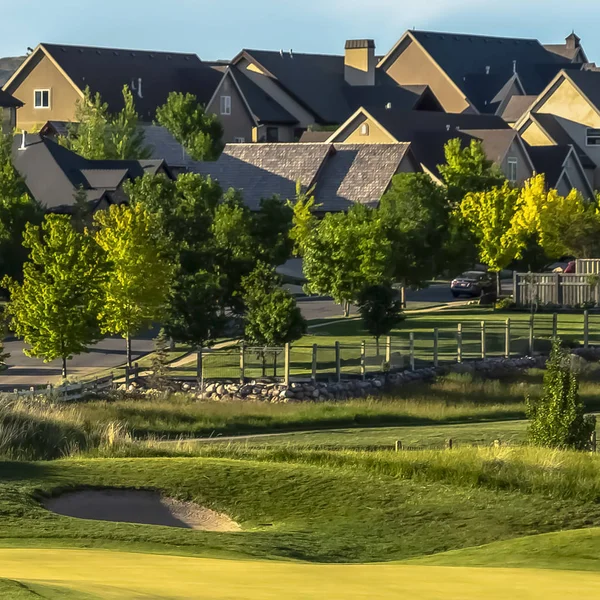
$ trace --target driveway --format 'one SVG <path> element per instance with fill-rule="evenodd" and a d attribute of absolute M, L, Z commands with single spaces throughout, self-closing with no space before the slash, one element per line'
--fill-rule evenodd
<path fill-rule="evenodd" d="M 29 358 L 23 352 L 26 346 L 21 340 L 10 338 L 4 342 L 5 351 L 12 354 L 7 361 L 8 369 L 0 371 L 0 390 L 11 391 L 16 388 L 20 389 L 58 383 L 61 378 L 61 359 L 45 364 L 41 359 Z M 73 357 L 67 364 L 68 375 L 73 377 L 80 378 L 97 371 L 114 368 L 124 365 L 126 361 L 126 350 L 125 341 L 121 338 L 107 338 L 89 348 L 89 352 Z M 148 331 L 132 340 L 132 353 L 134 361 L 152 351 L 154 347 L 153 339 L 156 335 L 156 331 Z"/>

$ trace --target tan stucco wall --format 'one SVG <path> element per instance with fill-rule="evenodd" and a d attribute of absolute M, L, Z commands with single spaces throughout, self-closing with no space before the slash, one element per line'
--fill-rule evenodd
<path fill-rule="evenodd" d="M 299 121 L 298 127 L 306 128 L 310 125 L 314 124 L 315 120 L 311 113 L 302 107 L 299 103 L 294 100 L 273 80 L 269 77 L 258 72 L 249 61 L 243 58 L 235 65 L 247 76 L 260 87 L 278 103 Z"/>
<path fill-rule="evenodd" d="M 528 125 L 524 125 L 520 130 L 521 138 L 531 146 L 541 146 L 554 145 L 554 143 L 539 126 L 536 122 L 532 122 Z"/>
<path fill-rule="evenodd" d="M 600 128 L 600 117 L 594 109 L 571 82 L 565 79 L 555 90 L 535 106 L 536 112 L 552 114 L 589 127 Z"/>
<path fill-rule="evenodd" d="M 252 129 L 254 126 L 254 122 L 249 113 L 244 101 L 231 77 L 229 76 L 223 79 L 217 91 L 213 100 L 207 107 L 207 112 L 217 115 L 223 127 L 224 132 L 223 139 L 224 143 L 230 143 L 234 142 L 235 138 L 244 138 L 245 142 L 252 142 Z M 220 100 L 221 96 L 231 96 L 231 115 L 220 115 Z"/>
<path fill-rule="evenodd" d="M 396 142 L 396 140 L 383 130 L 377 123 L 363 115 L 359 115 L 354 121 L 342 130 L 338 134 L 333 141 L 337 143 L 368 144 L 387 144 Z M 369 135 L 361 135 L 360 131 L 363 124 L 367 124 L 369 128 Z"/>
<path fill-rule="evenodd" d="M 77 91 L 46 56 L 41 52 L 13 83 L 7 91 L 23 102 L 24 106 L 17 111 L 17 128 L 32 130 L 36 126 L 42 125 L 49 120 L 68 121 L 74 121 L 76 102 L 82 97 Z M 34 109 L 34 93 L 35 89 L 50 89 L 50 109 Z"/>
<path fill-rule="evenodd" d="M 469 112 L 473 110 L 464 96 L 451 82 L 419 45 L 407 38 L 390 58 L 385 69 L 388 75 L 401 85 L 429 85 L 432 90 L 442 105 L 446 112 L 457 113 Z"/>
<path fill-rule="evenodd" d="M 353 85 L 375 85 L 375 48 L 358 48 L 356 49 L 345 49 L 345 79 L 348 84 Z"/>
<path fill-rule="evenodd" d="M 520 185 L 526 180 L 533 176 L 533 171 L 529 163 L 528 158 L 523 150 L 522 146 L 515 140 L 511 145 L 501 164 L 499 165 L 503 173 L 508 177 L 509 172 L 508 167 L 509 158 L 517 158 L 517 181 Z"/>

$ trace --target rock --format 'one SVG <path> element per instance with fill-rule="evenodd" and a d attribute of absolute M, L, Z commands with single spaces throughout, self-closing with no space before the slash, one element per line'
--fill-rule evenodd
<path fill-rule="evenodd" d="M 225 386 L 221 384 L 220 386 L 219 384 L 215 391 L 217 395 L 222 396 L 225 392 Z"/>
<path fill-rule="evenodd" d="M 182 391 L 188 391 L 192 388 L 191 387 L 189 384 L 185 383 L 182 386 Z"/>

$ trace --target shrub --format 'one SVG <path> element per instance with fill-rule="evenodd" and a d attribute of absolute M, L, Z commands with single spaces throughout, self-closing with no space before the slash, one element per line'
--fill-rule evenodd
<path fill-rule="evenodd" d="M 560 341 L 555 338 L 544 377 L 543 392 L 539 399 L 526 398 L 527 415 L 530 420 L 528 431 L 528 440 L 534 445 L 560 449 L 587 450 L 590 446 L 592 433 L 595 429 L 596 416 L 584 415 L 584 405 L 579 396 L 579 380 L 572 366 L 570 354 L 560 345 Z"/>

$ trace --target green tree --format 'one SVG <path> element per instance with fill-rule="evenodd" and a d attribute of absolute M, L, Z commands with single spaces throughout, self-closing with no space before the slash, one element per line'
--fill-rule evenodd
<path fill-rule="evenodd" d="M 288 205 L 293 209 L 292 223 L 292 227 L 289 233 L 289 237 L 294 244 L 293 249 L 294 255 L 300 257 L 303 255 L 303 249 L 318 224 L 318 220 L 314 214 L 315 210 L 320 206 L 316 204 L 314 193 L 315 189 L 314 187 L 303 193 L 301 181 L 296 182 L 296 196 L 293 202 L 288 199 Z"/>
<path fill-rule="evenodd" d="M 483 148 L 481 141 L 473 139 L 468 146 L 464 147 L 460 138 L 455 138 L 447 143 L 444 150 L 446 162 L 437 167 L 447 188 L 448 199 L 454 207 L 462 201 L 466 194 L 487 191 L 503 185 L 506 179 L 499 168 L 488 159 Z"/>
<path fill-rule="evenodd" d="M 222 142 L 223 130 L 222 126 L 216 115 L 208 114 L 194 95 L 173 92 L 169 94 L 166 104 L 156 110 L 156 116 L 158 123 L 170 131 L 175 138 L 186 150 L 193 159 L 199 161 L 216 160 L 222 151 L 223 146 Z"/>
<path fill-rule="evenodd" d="M 401 303 L 398 297 L 398 293 L 387 283 L 378 285 L 370 286 L 360 292 L 357 303 L 361 317 L 366 328 L 372 336 L 376 338 L 377 355 L 379 356 L 380 350 L 379 342 L 382 335 L 388 335 L 393 328 L 401 322 L 404 318 L 402 311 Z"/>
<path fill-rule="evenodd" d="M 275 196 L 267 199 L 261 199 L 259 210 L 250 215 L 253 224 L 252 229 L 252 234 L 256 242 L 260 260 L 276 266 L 283 264 L 292 256 L 293 242 L 289 235 L 292 227 L 293 210 L 289 207 L 287 203 Z"/>
<path fill-rule="evenodd" d="M 307 292 L 332 296 L 335 302 L 343 306 L 344 315 L 348 316 L 350 303 L 355 301 L 360 291 L 366 286 L 379 284 L 386 280 L 391 269 L 391 245 L 386 235 L 385 228 L 377 212 L 356 204 L 348 213 L 328 213 L 307 241 L 304 250 L 304 270 L 308 283 Z"/>
<path fill-rule="evenodd" d="M 306 333 L 307 325 L 295 300 L 289 293 L 281 288 L 281 280 L 276 274 L 272 266 L 259 262 L 253 272 L 243 280 L 242 285 L 247 311 L 245 317 L 245 338 L 252 343 L 263 346 L 281 346 L 296 340 Z"/>
<path fill-rule="evenodd" d="M 500 293 L 500 271 L 508 266 L 515 258 L 519 258 L 525 244 L 524 239 L 518 228 L 514 226 L 515 216 L 520 209 L 520 192 L 505 182 L 503 186 L 485 192 L 471 193 L 467 194 L 460 204 L 459 210 L 463 220 L 477 241 L 480 260 L 487 265 L 490 271 L 497 274 L 498 295 Z"/>
<path fill-rule="evenodd" d="M 109 210 L 95 213 L 94 221 L 97 228 L 96 241 L 105 250 L 110 266 L 110 274 L 104 285 L 104 300 L 99 316 L 102 333 L 122 336 L 127 341 L 127 363 L 131 367 L 131 337 L 145 327 L 164 316 L 173 275 L 173 269 L 168 257 L 168 242 L 163 234 L 158 220 L 139 203 L 130 207 L 112 205 Z"/>
<path fill-rule="evenodd" d="M 380 214 L 392 246 L 394 275 L 395 280 L 417 285 L 440 274 L 446 264 L 446 244 L 448 237 L 450 211 L 445 188 L 435 183 L 428 175 L 421 173 L 395 175 L 390 187 L 381 199 L 380 206 Z"/>
<path fill-rule="evenodd" d="M 103 301 L 102 288 L 106 281 L 106 266 L 104 253 L 91 236 L 75 231 L 68 216 L 48 214 L 41 226 L 26 225 L 23 245 L 31 251 L 29 261 L 24 264 L 24 277 L 22 285 L 13 279 L 6 277 L 3 283 L 9 290 L 11 298 L 6 310 L 16 334 L 32 347 L 24 352 L 29 356 L 43 358 L 46 363 L 61 357 L 63 378 L 67 376 L 67 360 L 77 354 L 87 351 L 87 346 L 100 338 L 97 317 Z"/>
<path fill-rule="evenodd" d="M 89 87 L 85 89 L 83 98 L 77 101 L 75 112 L 75 121 L 68 126 L 67 135 L 59 139 L 59 143 L 87 159 L 146 159 L 152 155 L 151 149 L 144 144 L 144 132 L 139 126 L 139 118 L 135 108 L 133 96 L 127 84 L 122 90 L 124 106 L 120 112 L 114 115 L 109 114 L 108 105 L 102 99 L 100 93 L 92 94 Z"/>
<path fill-rule="evenodd" d="M 526 398 L 527 415 L 530 420 L 528 431 L 529 442 L 534 445 L 560 449 L 586 450 L 590 448 L 591 436 L 596 426 L 596 417 L 584 414 L 585 407 L 579 396 L 579 384 L 577 376 L 572 367 L 570 354 L 560 346 L 560 340 L 554 340 L 552 351 L 544 375 L 543 391 L 540 398 Z"/>
<path fill-rule="evenodd" d="M 162 327 L 154 341 L 154 352 L 152 356 L 151 364 L 152 374 L 150 378 L 150 382 L 153 387 L 158 390 L 161 390 L 165 388 L 167 382 L 168 370 L 168 361 L 169 341 L 164 329 Z"/>

